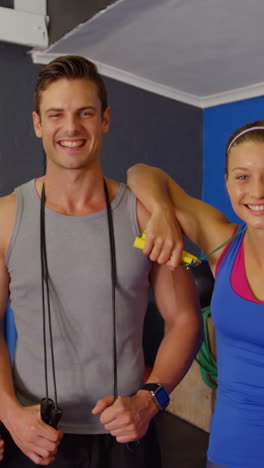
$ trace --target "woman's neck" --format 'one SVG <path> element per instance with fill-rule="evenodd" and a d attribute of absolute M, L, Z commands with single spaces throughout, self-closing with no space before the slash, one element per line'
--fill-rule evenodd
<path fill-rule="evenodd" d="M 252 257 L 261 265 L 264 265 L 264 230 L 260 229 L 255 229 L 248 227 L 247 231 L 246 232 L 244 242 L 244 246 L 245 252 Z"/>

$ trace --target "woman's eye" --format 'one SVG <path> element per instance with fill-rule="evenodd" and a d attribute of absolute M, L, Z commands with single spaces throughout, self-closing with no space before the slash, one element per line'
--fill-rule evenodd
<path fill-rule="evenodd" d="M 236 177 L 238 178 L 236 179 L 240 180 L 244 180 L 248 179 L 248 175 L 240 175 Z"/>

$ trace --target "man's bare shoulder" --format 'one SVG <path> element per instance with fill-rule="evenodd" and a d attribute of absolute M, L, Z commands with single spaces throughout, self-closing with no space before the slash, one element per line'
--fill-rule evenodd
<path fill-rule="evenodd" d="M 13 204 L 15 205 L 16 203 L 16 196 L 15 192 L 13 192 L 5 196 L 1 197 L 0 198 L 0 205 L 1 207 L 10 206 Z"/>
<path fill-rule="evenodd" d="M 11 237 L 14 224 L 15 220 L 16 210 L 16 196 L 14 192 L 6 196 L 0 198 L 0 254 L 5 255 L 7 251 Z"/>
<path fill-rule="evenodd" d="M 16 196 L 15 192 L 12 192 L 12 193 L 6 196 L 2 197 L 0 197 L 0 223 L 3 219 L 3 221 L 6 221 L 6 216 L 12 216 L 12 212 L 14 215 L 16 211 Z"/>

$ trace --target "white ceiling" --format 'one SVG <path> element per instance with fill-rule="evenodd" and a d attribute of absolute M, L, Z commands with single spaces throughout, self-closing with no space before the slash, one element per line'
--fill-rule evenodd
<path fill-rule="evenodd" d="M 172 98 L 201 107 L 205 107 L 257 96 L 264 95 L 264 0 L 119 0 L 112 6 L 101 12 L 86 23 L 81 25 L 44 51 L 33 51 L 33 60 L 37 63 L 46 63 L 55 56 L 66 54 L 77 54 L 85 56 L 96 62 L 101 72 L 105 75 Z"/>

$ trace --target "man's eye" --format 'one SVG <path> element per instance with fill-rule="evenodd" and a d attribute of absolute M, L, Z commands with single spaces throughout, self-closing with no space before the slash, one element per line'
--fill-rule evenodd
<path fill-rule="evenodd" d="M 88 111 L 83 111 L 81 114 L 81 116 L 88 117 L 86 116 L 91 116 L 94 114 L 92 112 Z"/>

